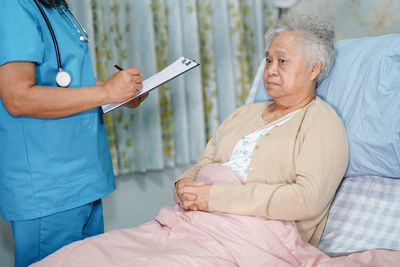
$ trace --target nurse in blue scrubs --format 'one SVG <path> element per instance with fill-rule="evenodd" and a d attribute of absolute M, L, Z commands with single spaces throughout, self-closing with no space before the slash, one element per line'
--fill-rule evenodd
<path fill-rule="evenodd" d="M 106 133 L 99 106 L 114 102 L 122 102 L 135 96 L 142 87 L 142 79 L 139 69 L 133 68 L 117 72 L 104 84 L 96 85 L 88 49 L 88 36 L 69 10 L 64 0 L 39 0 L 38 4 L 33 0 L 0 0 L 0 211 L 3 218 L 11 222 L 15 243 L 15 266 L 26 266 L 41 259 L 68 243 L 104 232 L 101 198 L 112 192 L 115 188 L 112 166 Z M 70 75 L 70 81 L 61 79 L 61 87 L 56 82 L 56 77 L 60 69 L 57 62 L 56 51 L 49 28 L 37 4 L 42 7 L 53 29 L 57 41 L 62 69 Z M 140 101 L 130 103 L 130 107 L 137 107 Z"/>

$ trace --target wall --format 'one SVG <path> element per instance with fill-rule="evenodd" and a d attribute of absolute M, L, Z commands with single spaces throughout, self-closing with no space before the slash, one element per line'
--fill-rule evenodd
<path fill-rule="evenodd" d="M 136 226 L 153 219 L 158 214 L 158 210 L 162 207 L 173 203 L 172 185 L 176 177 L 183 173 L 189 166 L 178 166 L 178 167 L 167 169 L 163 171 L 154 171 L 143 174 L 136 174 L 118 177 L 116 180 L 117 188 L 115 192 L 103 199 L 105 231 L 116 229 Z M 13 238 L 10 223 L 0 218 L 0 265 L 3 267 L 9 267 L 14 266 Z"/>
<path fill-rule="evenodd" d="M 400 0 L 299 0 L 290 10 L 310 12 L 314 13 L 331 22 L 335 27 L 337 40 L 360 37 L 381 35 L 391 33 L 400 33 Z"/>

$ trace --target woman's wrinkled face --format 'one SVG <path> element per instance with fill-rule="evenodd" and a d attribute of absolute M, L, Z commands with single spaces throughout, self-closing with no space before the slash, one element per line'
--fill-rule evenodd
<path fill-rule="evenodd" d="M 284 32 L 274 37 L 266 54 L 266 66 L 264 72 L 264 86 L 270 96 L 276 100 L 284 100 L 290 104 L 302 99 L 315 92 L 315 73 L 298 47 L 298 33 L 290 32 Z"/>

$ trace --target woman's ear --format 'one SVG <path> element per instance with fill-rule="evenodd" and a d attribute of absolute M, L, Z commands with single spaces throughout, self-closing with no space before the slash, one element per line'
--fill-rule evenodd
<path fill-rule="evenodd" d="M 311 76 L 312 77 L 310 77 L 313 82 L 317 77 L 321 71 L 322 65 L 322 64 L 323 63 L 319 62 L 315 64 L 314 65 L 312 69 Z"/>

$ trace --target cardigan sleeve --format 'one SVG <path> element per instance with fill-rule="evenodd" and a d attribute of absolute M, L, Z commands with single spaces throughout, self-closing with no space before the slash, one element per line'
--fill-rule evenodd
<path fill-rule="evenodd" d="M 323 120 L 316 122 L 311 122 L 312 124 L 317 123 L 316 127 L 310 127 L 309 131 L 298 137 L 303 139 L 302 148 L 295 163 L 296 181 L 295 183 L 279 187 L 271 197 L 267 207 L 267 216 L 278 219 L 308 220 L 315 217 L 323 212 L 331 202 L 346 170 L 349 159 L 349 155 L 347 138 L 344 126 L 338 117 L 333 123 L 328 120 Z"/>
<path fill-rule="evenodd" d="M 292 220 L 305 220 L 315 218 L 323 212 L 329 204 L 345 172 L 348 162 L 348 150 L 347 139 L 344 127 L 339 117 L 336 115 L 327 117 L 315 116 L 302 124 L 297 135 L 296 146 L 300 147 L 293 163 L 295 172 L 295 180 L 292 184 L 285 181 L 276 184 L 249 183 L 245 185 L 236 185 L 214 184 L 211 188 L 209 195 L 209 211 L 248 215 L 264 216 L 271 219 Z"/>

